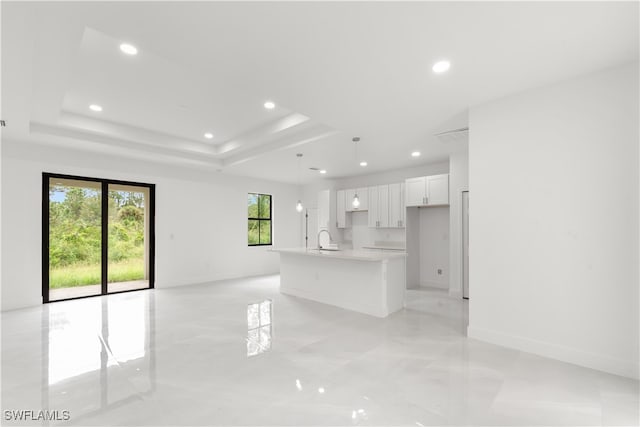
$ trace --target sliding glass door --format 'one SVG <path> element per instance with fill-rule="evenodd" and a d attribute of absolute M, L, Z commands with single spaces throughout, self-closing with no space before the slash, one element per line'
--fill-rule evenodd
<path fill-rule="evenodd" d="M 48 288 L 50 301 L 102 294 L 101 250 L 102 246 L 102 217 L 101 213 L 102 197 L 101 186 L 99 182 L 72 179 L 49 177 L 48 189 L 49 261 L 48 265 L 49 279 Z"/>
<path fill-rule="evenodd" d="M 149 215 L 149 208 L 150 189 L 146 187 L 118 184 L 108 184 L 108 266 L 107 270 L 108 292 L 114 292 L 137 289 L 149 288 Z"/>
<path fill-rule="evenodd" d="M 153 288 L 154 242 L 154 185 L 52 174 L 44 173 L 43 178 L 43 301 L 47 302 L 142 289 Z"/>

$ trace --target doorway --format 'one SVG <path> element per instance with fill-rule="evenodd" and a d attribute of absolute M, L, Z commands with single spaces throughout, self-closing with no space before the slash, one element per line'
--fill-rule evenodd
<path fill-rule="evenodd" d="M 152 288 L 154 287 L 155 219 L 155 185 L 149 184 L 45 173 L 43 177 L 42 236 L 43 303 Z"/>
<path fill-rule="evenodd" d="M 463 299 L 469 299 L 469 191 L 462 191 L 462 221 L 463 219 L 462 228 L 462 250 L 463 282 Z"/>

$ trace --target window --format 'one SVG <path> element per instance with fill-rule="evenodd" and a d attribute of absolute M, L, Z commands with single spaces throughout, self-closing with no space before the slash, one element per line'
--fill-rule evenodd
<path fill-rule="evenodd" d="M 248 246 L 268 245 L 272 245 L 272 199 L 271 195 L 260 194 L 256 193 L 248 193 Z"/>

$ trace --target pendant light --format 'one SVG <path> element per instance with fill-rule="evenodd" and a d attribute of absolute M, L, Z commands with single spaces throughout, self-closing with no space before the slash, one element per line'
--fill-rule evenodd
<path fill-rule="evenodd" d="M 300 165 L 301 157 L 304 155 L 301 153 L 297 153 L 296 155 L 298 159 L 297 170 L 297 182 L 299 188 L 300 182 Z M 303 209 L 302 201 L 299 198 L 296 204 L 296 211 L 300 213 Z"/>
<path fill-rule="evenodd" d="M 359 208 L 360 204 L 359 195 L 358 197 L 357 190 L 356 190 L 353 197 L 352 204 L 353 208 Z M 355 149 L 356 163 L 358 162 L 358 149 L 357 145 L 360 139 L 359 137 L 353 137 L 352 141 L 353 141 L 355 145 Z"/>

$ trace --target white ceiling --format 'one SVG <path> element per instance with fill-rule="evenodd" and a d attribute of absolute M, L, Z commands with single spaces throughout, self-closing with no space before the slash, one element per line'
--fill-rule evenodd
<path fill-rule="evenodd" d="M 450 151 L 463 149 L 466 142 L 443 143 L 433 134 L 467 125 L 467 108 L 502 96 L 590 72 L 638 60 L 638 2 L 356 2 L 208 3 L 204 2 L 2 3 L 2 115 L 9 126 L 3 129 L 2 139 L 57 145 L 283 181 L 297 181 L 296 152 L 304 153 L 302 182 L 321 178 L 308 167 L 326 168 L 328 178 L 399 168 L 446 159 Z M 438 76 L 431 71 L 432 64 L 443 57 L 453 64 L 449 72 Z M 360 160 L 367 159 L 369 167 L 358 167 L 351 137 L 360 136 Z M 125 41 L 136 45 L 140 53 L 134 57 L 122 54 L 117 47 Z M 92 102 L 105 108 L 100 114 L 87 109 Z M 262 108 L 267 99 L 278 105 L 273 111 Z M 416 149 L 424 154 L 416 160 L 409 155 Z M 216 135 L 212 141 L 202 137 L 209 131 Z"/>

